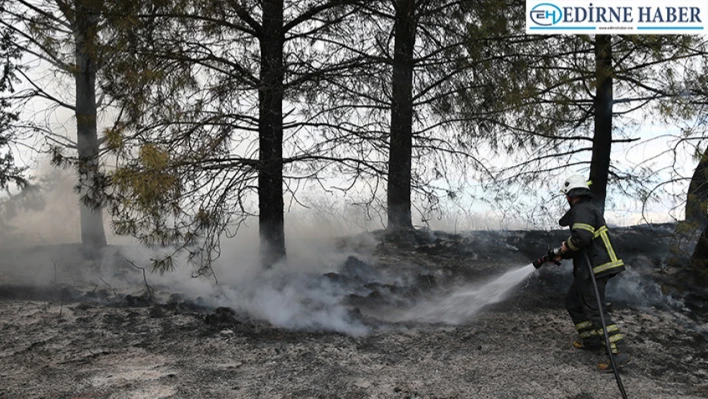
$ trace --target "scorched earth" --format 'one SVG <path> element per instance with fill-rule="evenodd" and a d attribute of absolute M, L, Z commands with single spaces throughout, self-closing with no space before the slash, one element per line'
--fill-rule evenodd
<path fill-rule="evenodd" d="M 129 292 L 101 276 L 104 284 L 81 281 L 29 286 L 22 282 L 27 269 L 16 263 L 23 257 L 4 256 L 0 294 L 0 398 L 146 398 L 598 398 L 621 397 L 612 374 L 599 373 L 594 366 L 603 355 L 575 350 L 571 345 L 575 332 L 563 307 L 564 290 L 569 281 L 569 267 L 542 269 L 516 288 L 502 301 L 486 307 L 479 313 L 450 324 L 454 317 L 445 317 L 446 322 L 387 321 L 387 312 L 446 295 L 462 284 L 482 282 L 528 260 L 534 250 L 560 233 L 472 233 L 458 237 L 434 232 L 404 244 L 375 235 L 339 241 L 338 250 L 346 249 L 347 257 L 334 272 L 307 274 L 322 287 L 337 287 L 336 304 L 308 301 L 304 306 L 321 312 L 331 305 L 345 310 L 346 328 L 282 327 L 232 302 L 227 306 L 177 293 L 178 289 L 154 284 L 154 296 Z M 704 303 L 696 293 L 680 295 L 678 285 L 671 285 L 671 270 L 661 263 L 662 237 L 651 248 L 656 253 L 637 252 L 632 242 L 641 235 L 630 229 L 618 235 L 619 246 L 624 245 L 633 273 L 618 280 L 609 291 L 614 316 L 628 339 L 633 363 L 621 372 L 624 384 L 631 398 L 708 398 L 708 349 Z M 60 266 L 56 274 L 67 276 L 74 266 Z"/>

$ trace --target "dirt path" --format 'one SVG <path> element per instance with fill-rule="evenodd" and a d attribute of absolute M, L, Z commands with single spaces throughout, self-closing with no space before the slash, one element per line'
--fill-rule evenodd
<path fill-rule="evenodd" d="M 484 313 L 471 325 L 455 327 L 389 327 L 359 338 L 329 333 L 290 332 L 250 323 L 208 325 L 203 315 L 174 311 L 164 307 L 127 308 L 76 304 L 61 307 L 44 302 L 0 300 L 0 399 L 51 398 L 113 399 L 204 398 L 570 398 L 580 399 L 620 397 L 612 375 L 595 372 L 594 365 L 602 356 L 572 349 L 573 330 L 562 309 L 508 310 Z M 634 362 L 622 375 L 631 398 L 708 398 L 708 345 L 701 336 L 680 327 L 675 315 L 660 311 L 649 313 L 622 309 L 615 313 L 630 340 Z"/>

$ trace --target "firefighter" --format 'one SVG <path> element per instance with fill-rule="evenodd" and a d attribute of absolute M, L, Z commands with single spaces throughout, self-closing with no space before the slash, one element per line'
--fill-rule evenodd
<path fill-rule="evenodd" d="M 612 244 L 611 237 L 602 213 L 592 202 L 592 195 L 587 181 L 581 175 L 574 175 L 567 178 L 562 184 L 561 191 L 565 195 L 570 207 L 566 214 L 559 221 L 560 225 L 570 227 L 571 236 L 562 243 L 560 258 L 573 259 L 573 271 L 574 279 L 566 295 L 565 305 L 580 337 L 573 344 L 577 349 L 598 350 L 606 348 L 600 315 L 590 274 L 590 269 L 594 273 L 603 307 L 605 303 L 605 290 L 609 279 L 625 270 L 624 262 L 619 259 Z M 624 338 L 618 327 L 612 320 L 610 314 L 604 313 L 612 352 L 617 366 L 621 367 L 629 363 L 630 358 L 625 351 Z M 611 371 L 609 360 L 597 365 L 602 370 Z M 586 267 L 587 258 L 591 264 L 591 268 Z"/>

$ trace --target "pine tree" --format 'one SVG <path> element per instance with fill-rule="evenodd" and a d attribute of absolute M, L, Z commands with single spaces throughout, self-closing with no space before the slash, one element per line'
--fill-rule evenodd
<path fill-rule="evenodd" d="M 63 93 L 54 94 L 51 89 L 34 80 L 22 71 L 21 76 L 33 86 L 25 95 L 28 99 L 35 98 L 47 100 L 55 106 L 71 110 L 75 114 L 77 139 L 75 143 L 64 139 L 58 140 L 60 136 L 48 129 L 35 126 L 34 131 L 44 133 L 52 144 L 55 160 L 59 163 L 72 160 L 77 169 L 79 183 L 77 189 L 84 199 L 80 205 L 81 242 L 89 248 L 97 249 L 107 245 L 101 208 L 93 205 L 90 199 L 101 195 L 97 192 L 100 164 L 100 141 L 98 135 L 97 123 L 101 101 L 97 93 L 97 79 L 102 62 L 101 33 L 103 17 L 103 3 L 90 0 L 44 0 L 38 1 L 18 0 L 5 9 L 2 24 L 16 35 L 12 45 L 22 53 L 44 62 L 52 68 L 55 73 L 73 82 L 75 89 L 74 97 L 65 101 Z M 67 149 L 77 150 L 75 156 L 65 155 Z"/>

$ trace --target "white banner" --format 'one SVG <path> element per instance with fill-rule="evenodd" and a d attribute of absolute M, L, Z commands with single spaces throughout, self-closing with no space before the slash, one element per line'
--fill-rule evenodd
<path fill-rule="evenodd" d="M 571 0 L 526 0 L 526 33 L 531 34 L 613 34 L 617 35 L 660 34 L 708 34 L 708 0 L 666 0 L 662 1 L 612 0 L 585 1 Z"/>

